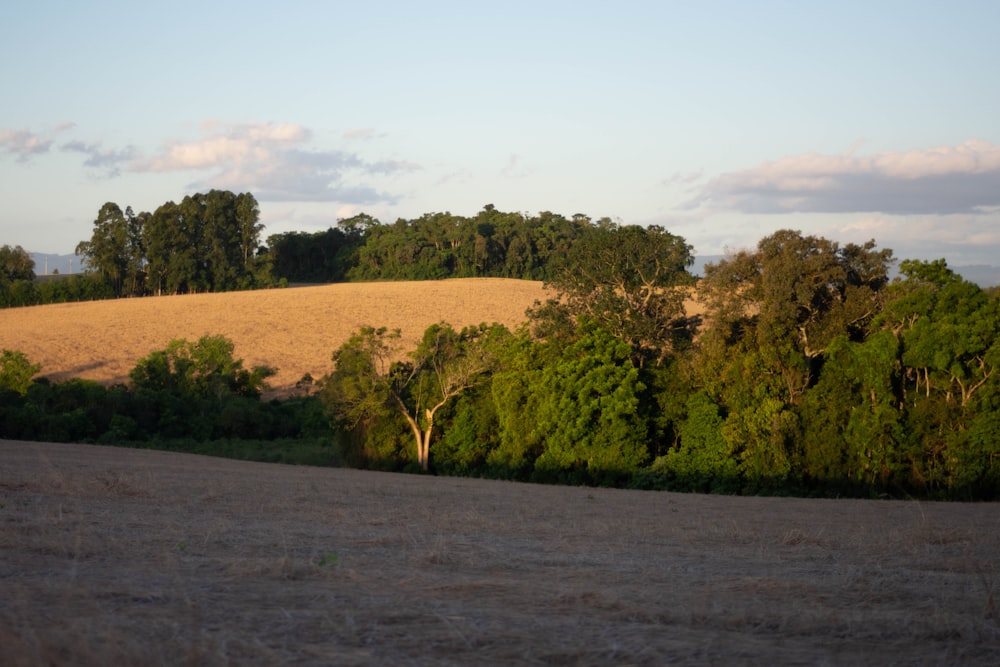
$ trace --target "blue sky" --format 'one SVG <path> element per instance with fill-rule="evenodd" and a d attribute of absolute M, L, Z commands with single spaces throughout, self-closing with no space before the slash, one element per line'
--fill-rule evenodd
<path fill-rule="evenodd" d="M 471 216 L 489 202 L 501 210 L 609 216 L 627 224 L 659 224 L 684 237 L 703 256 L 751 246 L 775 229 L 792 228 L 846 242 L 873 239 L 900 257 L 945 258 L 952 264 L 1000 264 L 1000 39 L 1000 2 L 519 2 L 211 2 L 38 2 L 0 9 L 0 244 L 18 244 L 33 252 L 67 253 L 90 235 L 96 211 L 108 200 L 143 211 L 212 187 L 256 194 L 266 233 L 324 230 L 341 218 L 365 211 L 386 223 L 441 210 Z"/>

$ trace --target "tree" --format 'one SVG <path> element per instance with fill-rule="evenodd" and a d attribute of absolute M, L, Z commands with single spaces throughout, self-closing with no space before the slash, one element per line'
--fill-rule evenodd
<path fill-rule="evenodd" d="M 699 290 L 708 306 L 706 319 L 711 322 L 708 335 L 722 337 L 726 349 L 740 341 L 766 357 L 765 364 L 781 373 L 786 389 L 785 401 L 796 405 L 804 392 L 816 379 L 822 354 L 835 337 L 845 335 L 852 340 L 862 340 L 869 324 L 882 308 L 881 292 L 888 282 L 888 267 L 894 262 L 891 249 L 875 250 L 874 240 L 861 245 L 849 244 L 844 246 L 820 237 L 804 236 L 799 231 L 781 230 L 759 241 L 756 251 L 742 251 L 717 263 L 707 265 Z"/>
<path fill-rule="evenodd" d="M 170 200 L 156 209 L 143 229 L 143 238 L 147 253 L 148 272 L 155 285 L 154 293 L 158 295 L 163 293 L 176 294 L 189 291 L 189 285 L 196 279 L 197 265 L 197 220 L 191 216 L 193 212 L 186 209 Z"/>
<path fill-rule="evenodd" d="M 211 290 L 220 291 L 245 288 L 254 284 L 258 277 L 255 256 L 263 226 L 258 223 L 259 211 L 256 201 L 249 192 L 238 195 L 228 191 L 213 190 L 186 196 L 180 203 L 166 202 L 144 219 L 142 234 L 154 293 L 192 293 Z"/>
<path fill-rule="evenodd" d="M 338 419 L 353 425 L 389 409 L 403 418 L 412 432 L 418 463 L 423 470 L 428 470 L 430 447 L 435 427 L 435 415 L 446 404 L 482 381 L 493 367 L 497 343 L 508 333 L 500 325 L 469 327 L 458 332 L 446 324 L 436 324 L 427 329 L 420 344 L 407 361 L 393 361 L 394 345 L 400 334 L 383 328 L 364 327 L 333 354 L 335 370 L 322 381 L 322 396 L 332 412 Z"/>
<path fill-rule="evenodd" d="M 132 296 L 140 296 L 145 294 L 146 268 L 147 262 L 145 244 L 143 238 L 143 229 L 151 214 L 147 212 L 134 213 L 130 205 L 125 212 L 125 216 L 127 239 L 126 246 L 128 254 L 126 269 L 126 282 L 124 286 L 125 292 Z"/>
<path fill-rule="evenodd" d="M 736 458 L 722 431 L 725 421 L 719 412 L 719 407 L 704 391 L 691 395 L 686 403 L 687 415 L 680 427 L 680 446 L 654 462 L 654 468 L 660 468 L 672 474 L 676 479 L 680 489 L 705 492 L 715 490 L 727 490 L 739 487 L 736 483 L 739 473 Z"/>
<path fill-rule="evenodd" d="M 13 247 L 5 245 L 0 248 L 0 307 L 13 307 L 33 305 L 39 301 L 39 292 L 35 285 L 34 262 L 29 253 L 20 246 Z"/>
<path fill-rule="evenodd" d="M 75 253 L 85 256 L 87 266 L 107 281 L 116 297 L 138 295 L 142 294 L 145 250 L 143 240 L 142 227 L 149 216 L 144 213 L 135 215 L 129 206 L 124 213 L 114 202 L 106 202 L 100 210 L 94 224 L 91 240 L 79 242 Z"/>
<path fill-rule="evenodd" d="M 901 336 L 903 347 L 902 362 L 910 369 L 916 390 L 928 396 L 934 391 L 940 391 L 948 401 L 957 401 L 963 408 L 993 376 L 1000 363 L 1000 300 L 990 297 L 976 285 L 953 273 L 943 259 L 932 262 L 908 260 L 901 264 L 902 278 L 892 286 L 893 300 L 881 322 Z"/>
<path fill-rule="evenodd" d="M 242 268 L 245 275 L 252 272 L 251 262 L 259 245 L 260 235 L 264 228 L 259 222 L 260 212 L 258 202 L 252 194 L 248 192 L 236 195 L 235 208 L 235 218 L 239 241 L 239 249 L 242 260 Z"/>
<path fill-rule="evenodd" d="M 692 248 L 681 237 L 673 235 L 660 227 L 621 226 L 605 219 L 575 242 L 558 265 L 548 283 L 560 292 L 560 302 L 549 303 L 550 310 L 563 309 L 573 316 L 586 316 L 631 346 L 639 365 L 646 359 L 661 361 L 691 337 L 691 326 L 685 317 L 684 302 L 686 294 L 682 288 L 692 283 L 693 279 L 686 269 L 693 263 Z"/>
<path fill-rule="evenodd" d="M 908 260 L 901 263 L 901 276 L 889 288 L 889 298 L 884 314 L 874 323 L 895 340 L 898 351 L 895 361 L 898 370 L 898 405 L 905 418 L 905 428 L 900 457 L 905 464 L 905 482 L 917 491 L 944 490 L 949 493 L 978 484 L 977 478 L 995 478 L 1000 466 L 996 461 L 996 447 L 989 444 L 993 435 L 986 435 L 996 422 L 989 415 L 996 407 L 1000 381 L 1000 301 L 951 271 L 943 259 L 929 262 Z"/>
<path fill-rule="evenodd" d="M 802 402 L 809 389 L 817 384 L 830 344 L 839 337 L 851 341 L 864 341 L 869 325 L 880 312 L 892 253 L 888 250 L 876 250 L 874 242 L 845 245 L 783 229 L 759 241 L 756 251 L 742 251 L 715 264 L 708 264 L 698 290 L 707 305 L 707 326 L 699 341 L 695 364 L 697 378 L 711 399 L 720 406 L 726 420 L 720 431 L 737 457 L 742 478 L 752 488 L 776 487 L 801 474 Z M 812 405 L 806 412 L 815 417 Z"/>
<path fill-rule="evenodd" d="M 489 463 L 518 475 L 530 465 L 534 466 L 534 477 L 541 480 L 570 479 L 612 484 L 638 470 L 648 457 L 647 446 L 648 426 L 644 420 L 641 399 L 644 387 L 639 378 L 639 369 L 631 362 L 629 346 L 596 323 L 583 321 L 579 339 L 566 346 L 554 343 L 534 343 L 522 337 L 504 362 L 505 367 L 493 377 L 493 391 L 500 428 L 500 444 L 489 456 Z"/>
<path fill-rule="evenodd" d="M 34 271 L 35 263 L 28 252 L 19 245 L 15 246 L 3 245 L 0 249 L 0 283 L 22 280 L 33 281 L 36 276 Z"/>
<path fill-rule="evenodd" d="M 364 214 L 338 221 L 337 227 L 310 234 L 302 232 L 288 232 L 270 236 L 267 242 L 273 280 L 293 282 L 335 282 L 345 280 L 349 270 L 357 265 L 359 250 L 364 244 L 367 230 L 378 226 L 378 221 Z"/>
<path fill-rule="evenodd" d="M 193 343 L 183 339 L 171 340 L 165 349 L 154 352 L 139 361 L 129 375 L 136 390 L 165 391 L 181 397 L 220 398 L 231 395 L 256 398 L 267 388 L 266 380 L 274 374 L 274 370 L 265 366 L 256 366 L 249 370 L 244 368 L 242 359 L 233 358 L 234 343 L 222 335 L 206 335 Z"/>
<path fill-rule="evenodd" d="M 41 365 L 31 363 L 23 352 L 4 349 L 0 353 L 0 390 L 10 390 L 22 395 L 26 395 L 32 379 L 41 369 Z"/>

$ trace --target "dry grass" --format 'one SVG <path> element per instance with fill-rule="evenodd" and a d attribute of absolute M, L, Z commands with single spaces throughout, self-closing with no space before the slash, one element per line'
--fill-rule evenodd
<path fill-rule="evenodd" d="M 540 282 L 505 279 L 479 278 L 416 282 L 344 283 L 312 287 L 85 302 L 0 310 L 0 349 L 22 350 L 32 362 L 42 364 L 42 375 L 58 382 L 77 377 L 108 384 L 125 383 L 137 361 L 179 337 L 194 341 L 204 335 L 223 334 L 235 343 L 235 357 L 243 359 L 246 367 L 267 365 L 277 369 L 269 396 L 287 396 L 306 373 L 317 379 L 332 369 L 331 354 L 363 325 L 401 329 L 400 356 L 414 349 L 427 326 L 443 321 L 457 327 L 497 322 L 513 330 L 527 321 L 526 310 L 536 303 L 556 295 Z M 690 295 L 685 302 L 689 315 L 701 313 L 703 307 Z"/>
<path fill-rule="evenodd" d="M 996 607 L 1000 570 L 1000 514 L 996 505 L 723 497 L 559 487 L 247 463 L 152 451 L 0 441 L 0 665 L 447 664 L 677 664 L 928 665 L 995 664 L 1000 651 L 1000 624 Z"/>
<path fill-rule="evenodd" d="M 58 381 L 78 377 L 106 383 L 127 382 L 128 374 L 138 360 L 178 337 L 194 340 L 206 334 L 222 334 L 234 341 L 236 357 L 243 358 L 246 366 L 269 365 L 279 371 L 270 381 L 277 394 L 287 394 L 306 372 L 317 378 L 332 370 L 331 353 L 363 325 L 402 329 L 402 352 L 413 350 L 427 326 L 444 320 L 456 327 L 497 322 L 513 328 L 526 321 L 525 310 L 548 296 L 540 282 L 497 279 L 459 279 L 441 281 L 338 284 L 288 289 L 146 298 L 49 305 L 0 311 L 0 348 L 22 350 L 33 362 L 42 364 L 42 375 Z"/>

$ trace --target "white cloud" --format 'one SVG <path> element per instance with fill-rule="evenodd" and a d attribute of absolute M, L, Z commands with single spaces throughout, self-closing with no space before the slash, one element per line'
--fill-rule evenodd
<path fill-rule="evenodd" d="M 131 170 L 142 172 L 213 171 L 191 185 L 197 188 L 211 187 L 253 191 L 258 199 L 276 201 L 332 201 L 350 204 L 367 204 L 396 201 L 397 196 L 379 190 L 370 184 L 349 182 L 359 178 L 363 180 L 374 175 L 388 175 L 420 169 L 419 165 L 403 160 L 366 160 L 351 151 L 313 149 L 307 145 L 313 134 L 306 128 L 298 124 L 251 123 L 231 124 L 211 119 L 201 125 L 203 136 L 197 140 L 169 142 L 155 156 L 133 160 Z"/>
<path fill-rule="evenodd" d="M 862 241 L 873 237 L 882 247 L 891 248 L 898 259 L 913 258 L 931 259 L 945 257 L 951 265 L 976 264 L 995 264 L 1000 242 L 1000 229 L 994 215 L 960 214 L 938 216 L 934 215 L 918 216 L 868 215 L 831 224 L 817 230 L 821 235 L 840 240 Z"/>
<path fill-rule="evenodd" d="M 17 156 L 17 161 L 26 162 L 33 156 L 48 152 L 53 142 L 49 139 L 45 139 L 30 131 L 23 129 L 10 129 L 0 128 L 0 153 L 7 153 Z"/>
<path fill-rule="evenodd" d="M 985 141 L 970 141 L 963 144 L 902 152 L 889 151 L 862 157 L 851 152 L 840 155 L 806 154 L 784 158 L 739 171 L 723 174 L 710 180 L 688 207 L 707 206 L 750 213 L 785 213 L 798 212 L 843 213 L 874 212 L 892 214 L 938 214 L 971 213 L 1000 204 L 1000 147 Z"/>

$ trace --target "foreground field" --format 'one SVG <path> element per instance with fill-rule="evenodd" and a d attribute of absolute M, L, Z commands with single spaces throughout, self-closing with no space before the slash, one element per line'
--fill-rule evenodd
<path fill-rule="evenodd" d="M 235 355 L 248 366 L 265 365 L 277 368 L 278 374 L 270 380 L 277 395 L 287 394 L 306 372 L 317 378 L 331 370 L 331 353 L 363 325 L 401 328 L 403 353 L 413 350 L 427 326 L 443 321 L 457 327 L 497 322 L 514 329 L 526 320 L 525 310 L 548 295 L 540 282 L 486 278 L 415 282 L 357 283 L 256 291 L 157 297 L 49 305 L 0 311 L 0 349 L 20 350 L 42 367 L 42 374 L 56 381 L 77 377 L 107 383 L 125 382 L 136 361 L 178 337 L 194 340 L 206 334 L 223 334 L 235 342 Z"/>
<path fill-rule="evenodd" d="M 802 664 L 995 664 L 1000 651 L 1000 513 L 995 503 L 981 505 L 722 497 L 564 487 L 257 464 L 152 451 L 0 441 L 0 665 L 311 664 Z"/>

